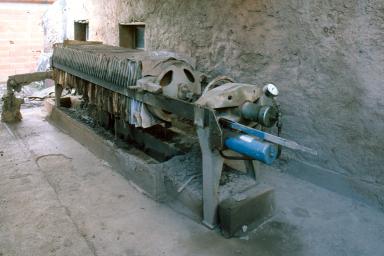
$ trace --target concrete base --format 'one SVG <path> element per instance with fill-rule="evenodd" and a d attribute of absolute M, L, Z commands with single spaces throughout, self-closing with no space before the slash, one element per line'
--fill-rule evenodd
<path fill-rule="evenodd" d="M 163 183 L 163 176 L 162 172 L 155 168 L 152 168 L 152 165 L 157 163 L 157 161 L 140 151 L 132 148 L 123 149 L 115 145 L 112 141 L 104 139 L 101 135 L 97 134 L 94 130 L 81 123 L 76 121 L 59 109 L 55 107 L 53 100 L 49 99 L 45 101 L 45 107 L 52 122 L 61 129 L 87 148 L 97 156 L 110 164 L 112 168 L 116 170 L 143 190 L 143 192 L 156 201 L 162 201 L 165 195 Z"/>
<path fill-rule="evenodd" d="M 20 112 L 20 107 L 24 100 L 16 97 L 13 93 L 5 96 L 0 99 L 1 101 L 2 99 L 3 103 L 1 115 L 1 121 L 9 123 L 21 121 L 22 120 L 22 116 Z"/>
<path fill-rule="evenodd" d="M 242 232 L 247 232 L 248 229 L 252 229 L 259 225 L 273 215 L 275 207 L 274 198 L 274 191 L 272 187 L 264 184 L 260 184 L 252 188 L 241 193 L 235 195 L 221 202 L 219 206 L 219 217 L 223 235 L 226 237 L 230 237 Z"/>
<path fill-rule="evenodd" d="M 79 142 L 100 158 L 109 163 L 112 168 L 120 173 L 144 193 L 156 201 L 165 202 L 177 211 L 197 221 L 201 221 L 203 210 L 202 196 L 201 153 L 195 152 L 182 156 L 177 156 L 166 162 L 159 162 L 137 149 L 125 143 L 123 147 L 117 146 L 115 142 L 100 134 L 90 127 L 71 117 L 61 108 L 56 108 L 53 100 L 49 99 L 45 101 L 45 107 L 52 122 Z M 273 189 L 266 185 L 260 185 L 244 174 L 227 172 L 223 174 L 230 181 L 220 186 L 220 220 L 224 233 L 228 237 L 236 234 L 245 224 L 254 228 L 272 215 L 273 205 Z M 235 200 L 240 195 L 244 200 Z"/>
<path fill-rule="evenodd" d="M 281 166 L 281 167 L 286 173 L 324 188 L 342 195 L 362 202 L 378 209 L 384 212 L 384 186 L 352 177 L 348 175 L 342 175 L 336 172 L 302 161 L 294 159 Z"/>

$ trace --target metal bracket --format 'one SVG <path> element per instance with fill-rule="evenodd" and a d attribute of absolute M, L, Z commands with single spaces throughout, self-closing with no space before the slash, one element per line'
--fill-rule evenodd
<path fill-rule="evenodd" d="M 198 135 L 202 153 L 203 179 L 203 224 L 212 230 L 217 224 L 217 210 L 219 203 L 219 184 L 223 167 L 224 159 L 220 155 L 219 151 L 211 147 L 209 140 L 210 134 L 210 127 L 202 128 L 198 126 L 197 131 Z"/>
<path fill-rule="evenodd" d="M 196 105 L 194 111 L 194 122 L 197 128 L 197 132 L 202 154 L 203 188 L 203 224 L 212 230 L 217 224 L 217 210 L 219 203 L 219 185 L 224 162 L 224 158 L 219 154 L 223 146 L 223 135 L 222 130 L 217 120 L 213 110 Z"/>
<path fill-rule="evenodd" d="M 244 160 L 245 165 L 247 173 L 247 174 L 255 180 L 257 180 L 257 172 L 254 166 L 253 161 L 254 160 Z"/>

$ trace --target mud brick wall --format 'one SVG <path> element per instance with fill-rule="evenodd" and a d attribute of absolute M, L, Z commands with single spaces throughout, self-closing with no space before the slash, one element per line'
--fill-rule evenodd
<path fill-rule="evenodd" d="M 15 3 L 0 3 L 0 82 L 6 81 L 9 75 L 31 72 L 36 70 L 38 59 L 43 49 L 43 36 L 42 17 L 48 8 L 49 4 L 43 4 L 35 3 L 31 4 L 21 3 L 17 3 L 13 1 Z M 34 1 L 38 3 L 42 1 Z"/>

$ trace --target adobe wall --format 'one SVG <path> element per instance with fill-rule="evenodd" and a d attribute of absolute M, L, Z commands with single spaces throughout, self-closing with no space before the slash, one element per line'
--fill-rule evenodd
<path fill-rule="evenodd" d="M 38 59 L 43 51 L 43 28 L 41 25 L 41 19 L 44 13 L 48 8 L 49 4 L 36 4 L 14 3 L 0 3 L 0 82 L 3 82 L 7 80 L 8 76 L 18 74 L 32 72 L 36 71 Z"/>

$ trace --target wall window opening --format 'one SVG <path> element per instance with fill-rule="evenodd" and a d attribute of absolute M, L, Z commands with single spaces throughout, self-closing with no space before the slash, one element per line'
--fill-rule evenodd
<path fill-rule="evenodd" d="M 119 46 L 122 47 L 136 49 L 145 49 L 145 24 L 143 23 L 139 23 L 135 22 L 137 23 L 119 24 Z"/>
<path fill-rule="evenodd" d="M 89 40 L 89 25 L 88 20 L 80 20 L 74 22 L 74 39 L 80 41 L 85 41 Z"/>

